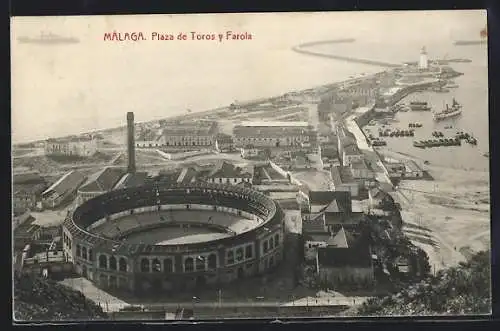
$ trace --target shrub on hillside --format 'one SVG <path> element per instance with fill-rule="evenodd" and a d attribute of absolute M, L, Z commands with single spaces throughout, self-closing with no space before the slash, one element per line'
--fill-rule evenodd
<path fill-rule="evenodd" d="M 16 273 L 14 277 L 14 294 L 13 307 L 14 319 L 17 321 L 46 321 L 69 320 L 86 320 L 105 319 L 107 316 L 100 307 L 88 299 L 81 293 L 59 284 L 53 281 L 40 278 L 36 278 Z"/>
<path fill-rule="evenodd" d="M 468 261 L 457 266 L 438 272 L 435 276 L 431 276 L 395 294 L 386 297 L 369 299 L 358 311 L 357 315 L 368 316 L 372 315 L 383 316 L 406 315 L 458 315 L 489 314 L 491 310 L 491 280 L 490 251 L 484 251 L 476 254 Z"/>

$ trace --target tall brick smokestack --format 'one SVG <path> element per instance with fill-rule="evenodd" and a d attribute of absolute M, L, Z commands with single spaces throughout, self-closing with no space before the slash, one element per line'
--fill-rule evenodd
<path fill-rule="evenodd" d="M 135 148 L 134 117 L 134 113 L 132 112 L 128 112 L 127 115 L 127 133 L 128 155 L 128 167 L 127 171 L 130 173 L 135 173 L 136 169 L 135 160 Z"/>

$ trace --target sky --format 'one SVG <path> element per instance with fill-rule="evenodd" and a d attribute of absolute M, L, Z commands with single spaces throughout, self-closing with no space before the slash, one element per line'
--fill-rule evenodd
<path fill-rule="evenodd" d="M 370 49 L 374 44 L 389 49 L 398 45 L 420 45 L 441 40 L 478 39 L 480 30 L 486 26 L 486 11 L 415 11 L 411 12 L 359 12 L 163 15 L 43 17 L 15 17 L 11 19 L 12 136 L 14 142 L 45 138 L 122 125 L 125 112 L 134 111 L 138 120 L 149 120 L 179 114 L 187 108 L 197 111 L 226 105 L 229 100 L 271 96 L 291 88 L 306 88 L 335 79 L 335 71 L 340 75 L 347 65 L 306 58 L 290 51 L 291 47 L 305 42 L 343 38 L 356 38 L 359 45 L 367 44 L 365 57 L 369 58 Z M 167 41 L 113 42 L 103 40 L 105 32 L 142 32 L 149 40 L 152 33 L 173 34 L 196 32 L 203 34 L 224 33 L 229 30 L 253 35 L 251 40 L 206 41 L 178 40 Z M 80 43 L 54 45 L 20 43 L 16 38 L 23 37 L 37 38 L 42 32 L 78 38 Z"/>

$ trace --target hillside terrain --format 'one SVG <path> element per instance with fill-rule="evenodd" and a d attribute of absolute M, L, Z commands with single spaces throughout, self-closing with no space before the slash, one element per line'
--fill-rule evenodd
<path fill-rule="evenodd" d="M 389 296 L 370 299 L 357 310 L 357 316 L 393 316 L 397 315 L 414 316 L 449 315 L 466 315 L 491 314 L 491 272 L 490 251 L 481 251 L 456 267 L 441 270 L 434 276 L 430 276 L 418 283 Z"/>
<path fill-rule="evenodd" d="M 87 320 L 106 319 L 107 315 L 93 302 L 85 298 L 81 292 L 75 291 L 68 288 L 53 281 L 16 274 L 14 277 L 14 300 L 13 312 L 14 320 L 21 322 L 26 321 L 51 321 L 74 320 Z"/>

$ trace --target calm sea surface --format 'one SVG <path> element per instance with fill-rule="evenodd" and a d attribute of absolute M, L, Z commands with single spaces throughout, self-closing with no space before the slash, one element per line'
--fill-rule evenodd
<path fill-rule="evenodd" d="M 13 83 L 33 82 L 28 86 L 24 83 L 22 96 L 13 91 L 13 142 L 34 140 L 97 129 L 123 125 L 125 111 L 135 111 L 137 121 L 144 121 L 182 114 L 188 108 L 199 111 L 227 105 L 235 100 L 243 100 L 270 96 L 347 79 L 351 75 L 381 71 L 380 67 L 356 64 L 294 53 L 289 46 L 252 53 L 252 48 L 241 49 L 241 61 L 229 61 L 225 58 L 216 56 L 222 49 L 216 49 L 199 56 L 195 65 L 172 63 L 166 58 L 160 61 L 149 58 L 139 49 L 132 50 L 133 60 L 121 58 L 119 53 L 109 54 L 103 58 L 79 56 L 79 46 L 63 47 L 51 56 L 40 56 L 16 68 L 13 78 Z M 478 146 L 447 147 L 422 150 L 411 147 L 413 138 L 394 139 L 388 138 L 389 148 L 417 156 L 438 164 L 462 168 L 488 169 L 488 159 L 481 155 L 488 151 L 488 112 L 487 51 L 486 46 L 453 46 L 451 41 L 437 42 L 426 44 L 430 58 L 470 58 L 472 63 L 451 63 L 453 68 L 466 74 L 454 80 L 460 86 L 449 93 L 425 93 L 409 96 L 408 100 L 416 99 L 430 102 L 434 108 L 439 109 L 454 97 L 464 106 L 461 118 L 435 123 L 430 112 L 413 112 L 399 113 L 394 127 L 407 128 L 408 122 L 416 121 L 424 123 L 424 128 L 417 129 L 415 140 L 430 138 L 431 131 L 440 130 L 454 134 L 458 129 L 472 133 L 479 141 Z M 393 41 L 375 42 L 368 40 L 358 40 L 354 43 L 314 46 L 309 50 L 398 63 L 417 60 L 421 45 Z M 55 97 L 35 99 L 38 92 L 47 95 L 54 93 Z M 33 116 L 27 121 L 25 114 L 31 110 Z M 444 130 L 445 125 L 453 125 L 453 130 Z M 32 97 L 26 94 L 32 89 Z"/>

